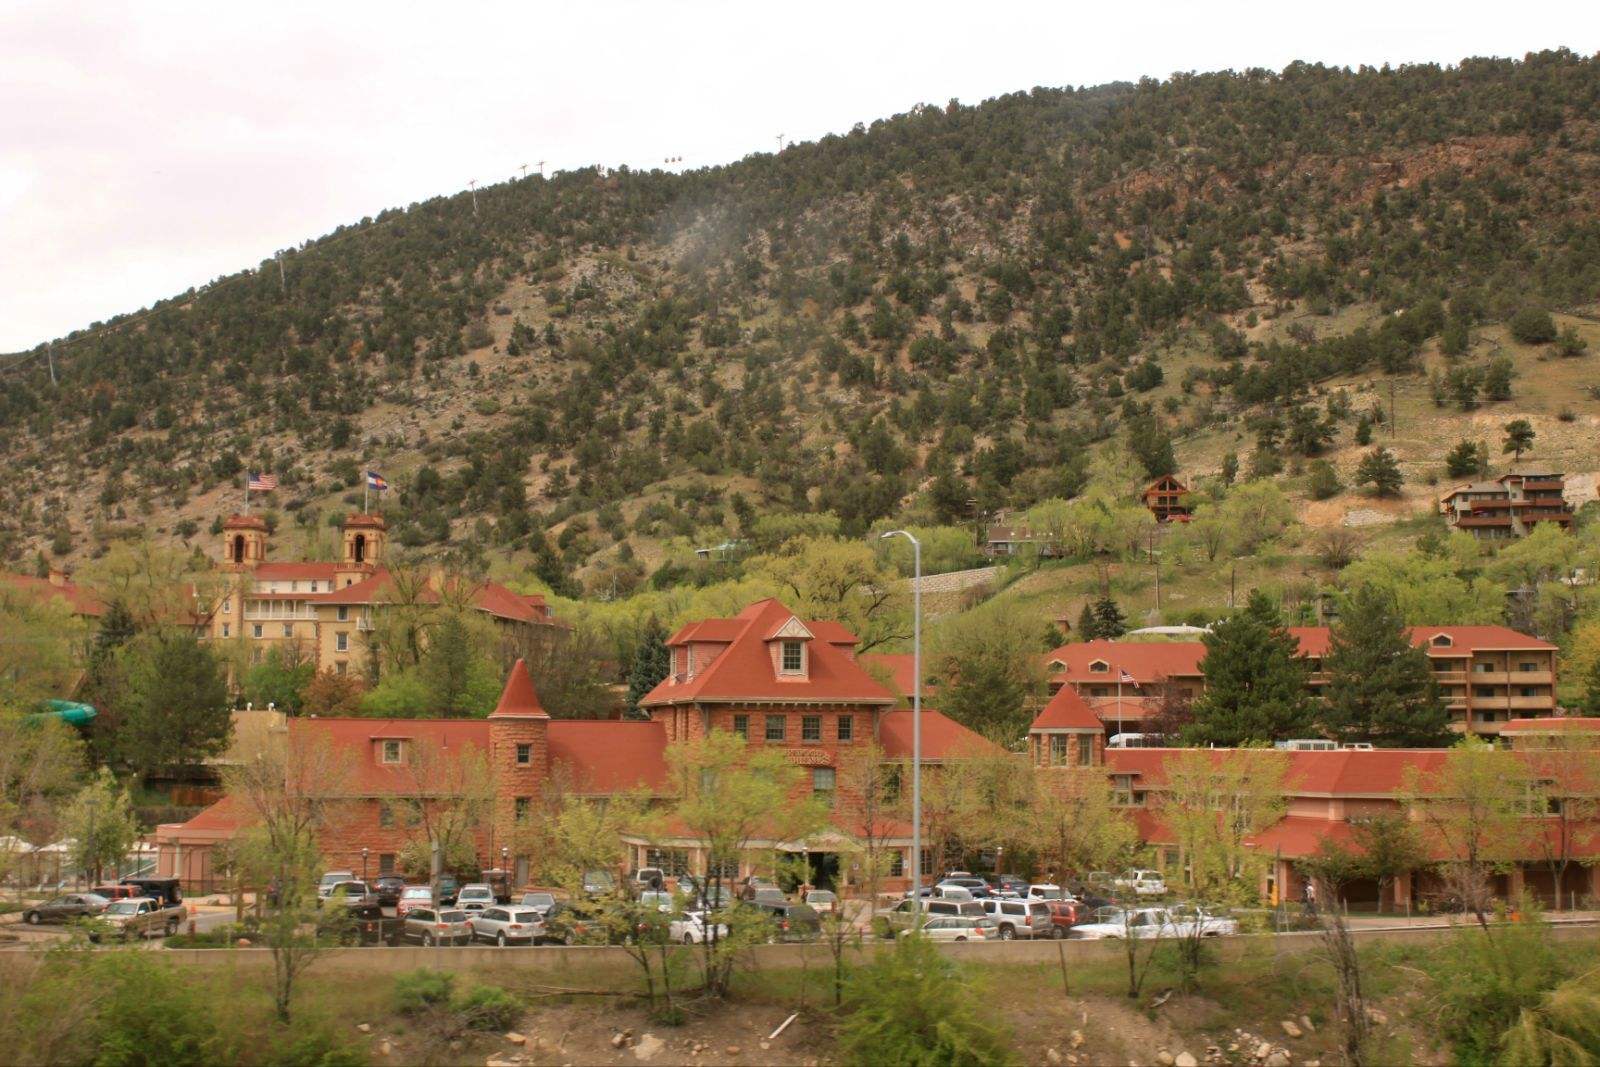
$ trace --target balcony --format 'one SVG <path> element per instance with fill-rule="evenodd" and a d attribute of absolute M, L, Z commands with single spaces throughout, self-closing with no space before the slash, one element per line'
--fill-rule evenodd
<path fill-rule="evenodd" d="M 1553 685 L 1554 681 L 1552 671 L 1490 671 L 1488 672 L 1473 672 L 1470 677 L 1470 684 L 1479 685 L 1509 685 L 1513 686 L 1532 685 Z"/>

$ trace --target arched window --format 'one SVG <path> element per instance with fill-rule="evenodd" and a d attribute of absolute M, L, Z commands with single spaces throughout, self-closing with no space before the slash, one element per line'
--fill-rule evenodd
<path fill-rule="evenodd" d="M 366 540 L 364 534 L 357 533 L 353 540 L 353 562 L 360 564 L 364 562 L 366 550 Z"/>
<path fill-rule="evenodd" d="M 242 564 L 245 561 L 246 551 L 246 540 L 242 534 L 235 535 L 233 543 L 233 562 Z"/>

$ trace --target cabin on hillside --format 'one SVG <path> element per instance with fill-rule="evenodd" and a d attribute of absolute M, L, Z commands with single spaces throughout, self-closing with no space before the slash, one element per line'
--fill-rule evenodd
<path fill-rule="evenodd" d="M 1186 500 L 1191 490 L 1174 475 L 1164 475 L 1151 483 L 1142 491 L 1142 499 L 1145 506 L 1160 523 L 1191 521 L 1191 512 Z"/>

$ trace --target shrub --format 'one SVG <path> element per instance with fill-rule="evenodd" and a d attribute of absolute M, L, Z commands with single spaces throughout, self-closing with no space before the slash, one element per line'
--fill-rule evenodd
<path fill-rule="evenodd" d="M 842 1062 L 884 1065 L 978 1065 L 1016 1062 L 1003 1033 L 982 1019 L 977 1006 L 985 1002 L 926 938 L 902 938 L 848 978 L 845 1016 L 840 1030 L 839 1041 Z"/>
<path fill-rule="evenodd" d="M 365 1067 L 370 1061 L 365 1049 L 339 1038 L 325 1028 L 305 1030 L 298 1027 L 283 1033 L 268 1050 L 262 1062 L 269 1067 Z"/>
<path fill-rule="evenodd" d="M 1525 344 L 1544 344 L 1555 340 L 1557 336 L 1556 326 L 1549 312 L 1541 308 L 1525 307 L 1514 314 L 1509 323 L 1510 333 L 1516 340 Z"/>
<path fill-rule="evenodd" d="M 473 988 L 455 1001 L 455 1007 L 467 1028 L 488 1031 L 502 1031 L 510 1028 L 522 1011 L 521 1003 L 512 995 L 499 987 L 484 985 Z"/>
<path fill-rule="evenodd" d="M 414 1015 L 422 1013 L 430 1008 L 448 1004 L 453 991 L 454 978 L 452 974 L 424 969 L 399 974 L 395 980 L 392 995 L 396 1012 L 405 1015 Z"/>
<path fill-rule="evenodd" d="M 1535 916 L 1525 921 L 1495 927 L 1492 933 L 1472 927 L 1461 928 L 1438 955 L 1431 974 L 1441 1006 L 1440 1021 L 1444 1035 L 1454 1045 L 1457 1063 L 1499 1063 L 1498 1053 L 1503 1037 L 1521 1017 L 1524 1010 L 1535 1009 L 1557 980 L 1556 963 L 1545 922 Z"/>

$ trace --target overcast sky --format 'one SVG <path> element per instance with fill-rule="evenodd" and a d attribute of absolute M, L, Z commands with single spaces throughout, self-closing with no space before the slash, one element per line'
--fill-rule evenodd
<path fill-rule="evenodd" d="M 1245 3 L 836 3 L 439 3 L 184 3 L 92 4 L 67 0 L 6 0 L 0 7 L 0 352 L 18 350 L 252 264 L 283 248 L 379 210 L 511 176 L 524 163 L 560 170 L 595 163 L 651 166 L 677 155 L 688 168 L 773 150 L 777 134 L 807 140 L 924 103 L 967 102 L 1037 85 L 1086 85 L 1187 71 L 1282 65 L 1297 59 L 1347 65 L 1459 60 L 1466 55 L 1513 55 L 1563 45 L 1591 55 L 1600 45 L 1594 1 Z"/>

